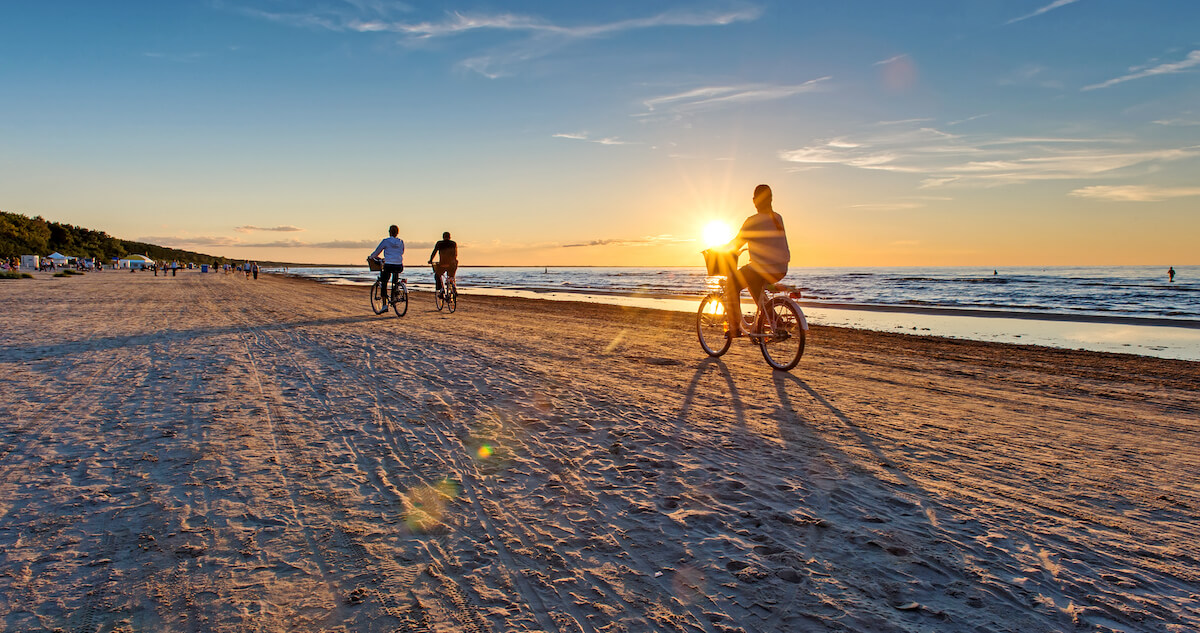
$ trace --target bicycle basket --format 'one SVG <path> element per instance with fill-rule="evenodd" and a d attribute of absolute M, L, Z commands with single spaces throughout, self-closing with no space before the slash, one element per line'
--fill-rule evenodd
<path fill-rule="evenodd" d="M 730 269 L 736 268 L 737 254 L 733 254 L 715 249 L 709 249 L 702 251 L 705 261 L 708 276 L 727 276 Z"/>
<path fill-rule="evenodd" d="M 367 258 L 369 270 L 377 272 L 382 270 L 382 261 L 378 259 L 371 258 Z"/>

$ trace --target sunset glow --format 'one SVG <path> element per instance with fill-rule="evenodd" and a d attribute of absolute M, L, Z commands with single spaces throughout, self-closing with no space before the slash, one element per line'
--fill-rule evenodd
<path fill-rule="evenodd" d="M 722 220 L 712 220 L 703 226 L 702 235 L 702 244 L 704 248 L 709 248 L 726 244 L 736 235 L 736 231 L 729 223 Z"/>
<path fill-rule="evenodd" d="M 0 146 L 0 210 L 93 228 L 119 237 L 236 258 L 357 265 L 395 223 L 418 263 L 445 230 L 454 233 L 464 265 L 700 265 L 697 251 L 722 238 L 706 209 L 717 209 L 732 227 L 753 212 L 753 186 L 768 182 L 787 226 L 794 266 L 1182 264 L 1198 262 L 1200 125 L 1199 2 L 1173 2 L 1148 11 L 1138 4 L 1036 0 L 942 5 L 864 0 L 851 3 L 727 2 L 506 3 L 503 11 L 458 4 L 287 1 L 103 3 L 70 1 L 0 3 L 4 141 Z"/>

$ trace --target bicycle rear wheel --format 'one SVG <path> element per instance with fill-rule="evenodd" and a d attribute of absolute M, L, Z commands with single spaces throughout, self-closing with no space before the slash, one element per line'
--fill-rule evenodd
<path fill-rule="evenodd" d="M 455 284 L 452 282 L 448 282 L 446 286 L 446 295 L 445 302 L 449 312 L 452 313 L 456 311 L 457 305 L 457 290 Z"/>
<path fill-rule="evenodd" d="M 709 356 L 718 357 L 726 353 L 731 344 L 731 339 L 727 336 L 726 311 L 722 293 L 711 293 L 702 300 L 697 313 L 696 329 L 700 345 Z"/>
<path fill-rule="evenodd" d="M 398 284 L 393 286 L 392 295 L 392 307 L 397 317 L 401 317 L 406 314 L 408 307 L 408 293 L 406 283 L 401 280 Z"/>
<path fill-rule="evenodd" d="M 377 280 L 371 288 L 370 295 L 370 301 L 373 312 L 377 315 L 384 313 L 387 307 L 383 305 L 380 284 Z"/>
<path fill-rule="evenodd" d="M 766 362 L 775 369 L 787 371 L 795 367 L 804 352 L 806 337 L 798 310 L 793 302 L 785 298 L 777 297 L 767 302 L 764 313 L 760 315 L 757 324 L 757 331 L 766 335 L 757 339 Z"/>

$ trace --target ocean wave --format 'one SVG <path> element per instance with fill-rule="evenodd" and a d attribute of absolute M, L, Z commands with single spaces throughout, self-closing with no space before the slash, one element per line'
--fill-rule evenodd
<path fill-rule="evenodd" d="M 976 309 L 1057 314 L 1116 314 L 1149 317 L 1197 317 L 1200 313 L 1200 282 L 1200 267 L 1177 267 L 1176 283 L 1168 284 L 1159 267 L 1060 267 L 1008 269 L 995 276 L 990 269 L 944 268 L 883 268 L 864 270 L 792 267 L 783 283 L 800 288 L 805 301 L 886 306 L 910 306 L 920 308 Z M 461 267 L 458 274 L 459 288 L 468 293 L 471 287 L 544 293 L 562 292 L 609 296 L 671 297 L 696 296 L 709 291 L 711 280 L 700 267 L 659 269 L 628 267 L 584 268 L 513 268 Z M 290 268 L 289 274 L 317 278 L 327 283 L 369 284 L 375 277 L 363 267 Z M 413 285 L 421 289 L 425 282 L 419 281 Z"/>

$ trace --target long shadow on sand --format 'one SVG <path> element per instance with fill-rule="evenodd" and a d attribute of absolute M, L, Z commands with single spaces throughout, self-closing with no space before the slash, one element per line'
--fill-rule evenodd
<path fill-rule="evenodd" d="M 988 569 L 1019 569 L 1023 566 L 1013 553 L 990 548 L 982 561 L 972 542 L 980 528 L 962 512 L 970 508 L 949 508 L 907 475 L 865 427 L 805 381 L 789 373 L 775 372 L 773 378 L 776 392 L 791 424 L 780 424 L 780 436 L 799 451 L 833 448 L 833 460 L 845 460 L 833 480 L 825 479 L 828 490 L 807 504 L 822 515 L 839 533 L 827 553 L 836 561 L 843 547 L 852 553 L 859 577 L 846 579 L 877 584 L 876 590 L 888 595 L 892 608 L 906 611 L 900 622 L 920 612 L 939 628 L 961 626 L 966 622 L 990 621 L 991 630 L 1051 630 L 1064 622 L 1030 607 L 1036 594 L 1025 595 L 1000 581 Z M 827 413 L 843 427 L 822 423 L 826 430 L 812 428 Z M 797 402 L 796 390 L 810 398 L 812 402 Z M 812 412 L 813 420 L 806 420 L 800 411 Z"/>
<path fill-rule="evenodd" d="M 918 504 L 931 522 L 937 522 L 934 513 L 936 505 L 917 483 L 895 467 L 891 459 L 877 444 L 864 428 L 805 381 L 789 373 L 781 372 L 774 372 L 773 379 L 778 397 L 786 410 L 794 411 L 792 400 L 786 389 L 789 384 L 799 387 L 824 409 L 854 434 L 861 446 L 868 450 L 875 458 L 878 464 L 883 467 L 903 485 L 905 494 L 918 497 Z"/>
<path fill-rule="evenodd" d="M 745 413 L 745 408 L 729 368 L 718 358 L 707 357 L 699 362 L 686 390 L 684 399 L 677 418 L 678 422 L 685 424 L 689 413 L 692 408 L 700 385 L 707 374 L 713 371 L 719 372 L 728 388 L 733 412 L 740 427 L 744 428 L 746 424 Z"/>

